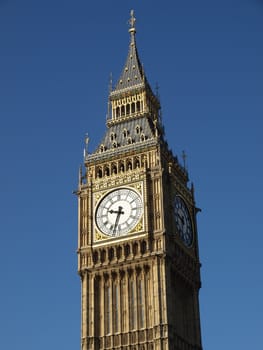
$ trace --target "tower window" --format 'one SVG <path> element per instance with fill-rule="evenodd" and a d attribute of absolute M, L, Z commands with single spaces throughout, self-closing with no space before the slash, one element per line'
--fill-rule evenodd
<path fill-rule="evenodd" d="M 125 247 L 125 257 L 128 257 L 130 254 L 130 246 L 127 244 Z"/>
<path fill-rule="evenodd" d="M 124 164 L 122 162 L 120 165 L 120 171 L 123 172 L 124 172 Z"/>
<path fill-rule="evenodd" d="M 98 261 L 98 253 L 96 250 L 93 255 L 93 262 L 96 264 Z"/>
<path fill-rule="evenodd" d="M 130 113 L 130 104 L 127 104 L 126 107 L 126 114 L 129 115 Z"/>
<path fill-rule="evenodd" d="M 121 106 L 121 116 L 124 116 L 125 114 L 125 106 Z"/>
<path fill-rule="evenodd" d="M 103 250 L 101 252 L 101 262 L 104 263 L 106 259 L 106 252 L 107 251 Z"/>
<path fill-rule="evenodd" d="M 108 167 L 105 167 L 105 175 L 108 176 L 110 175 L 110 171 Z"/>
<path fill-rule="evenodd" d="M 108 253 L 108 257 L 110 261 L 112 261 L 114 257 L 114 249 L 112 248 L 110 248 Z"/>
<path fill-rule="evenodd" d="M 146 252 L 147 246 L 145 241 L 142 241 L 141 246 L 141 254 L 145 254 Z"/>
<path fill-rule="evenodd" d="M 127 170 L 132 170 L 132 163 L 133 162 L 129 161 L 127 163 Z"/>
<path fill-rule="evenodd" d="M 116 134 L 112 132 L 110 135 L 111 141 L 114 141 L 116 138 Z"/>
<path fill-rule="evenodd" d="M 135 103 L 132 103 L 131 106 L 131 113 L 135 113 Z"/>
<path fill-rule="evenodd" d="M 117 248 L 117 259 L 120 259 L 122 256 L 122 247 L 121 246 Z"/>
<path fill-rule="evenodd" d="M 118 118 L 120 115 L 120 109 L 118 106 L 116 109 L 116 117 Z"/>
<path fill-rule="evenodd" d="M 137 134 L 139 134 L 141 130 L 141 128 L 138 124 L 135 129 Z"/>
<path fill-rule="evenodd" d="M 140 101 L 137 101 L 136 105 L 137 111 L 138 113 L 140 110 Z"/>
<path fill-rule="evenodd" d="M 126 138 L 128 136 L 128 132 L 126 128 L 125 130 L 124 128 L 123 133 L 124 138 Z"/>
<path fill-rule="evenodd" d="M 102 170 L 100 167 L 97 172 L 97 176 L 98 178 L 102 178 Z"/>
<path fill-rule="evenodd" d="M 130 137 L 127 138 L 127 143 L 130 144 L 132 143 L 132 138 Z"/>
<path fill-rule="evenodd" d="M 138 253 L 138 243 L 134 243 L 133 246 L 133 254 L 136 256 Z"/>

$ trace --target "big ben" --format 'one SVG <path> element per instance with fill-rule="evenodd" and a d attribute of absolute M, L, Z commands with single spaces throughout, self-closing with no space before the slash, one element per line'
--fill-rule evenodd
<path fill-rule="evenodd" d="M 193 185 L 189 186 L 189 180 L 187 171 L 170 149 L 165 138 L 164 129 L 160 115 L 160 100 L 153 92 L 140 62 L 135 40 L 136 30 L 134 13 L 132 10 L 129 25 L 130 40 L 127 59 L 119 79 L 113 89 L 109 92 L 107 121 L 105 134 L 96 150 L 92 153 L 86 152 L 84 159 L 85 172 L 80 169 L 78 191 L 78 270 L 81 280 L 81 350 L 114 349 L 135 350 L 202 350 L 201 339 L 199 306 L 200 270 L 196 216 L 198 210 L 195 203 Z"/>

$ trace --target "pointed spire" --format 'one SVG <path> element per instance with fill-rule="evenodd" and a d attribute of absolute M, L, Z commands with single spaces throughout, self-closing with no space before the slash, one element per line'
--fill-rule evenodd
<path fill-rule="evenodd" d="M 109 100 L 111 108 L 108 112 L 107 125 L 109 126 L 113 123 L 117 123 L 128 117 L 133 118 L 145 114 L 149 114 L 152 119 L 158 119 L 158 112 L 160 108 L 159 100 L 153 93 L 144 71 L 143 65 L 141 64 L 137 50 L 135 37 L 136 31 L 135 24 L 136 20 L 133 9 L 130 13 L 129 26 L 130 41 L 129 46 L 128 53 L 125 64 L 119 79 L 114 89 L 109 94 Z M 129 100 L 123 100 L 129 97 Z M 130 98 L 132 95 L 132 104 Z"/>
<path fill-rule="evenodd" d="M 130 42 L 128 54 L 124 68 L 115 89 L 110 93 L 115 96 L 120 91 L 129 90 L 135 87 L 141 87 L 145 86 L 144 75 L 142 65 L 139 58 L 136 46 L 136 42 L 135 38 L 136 30 L 135 25 L 136 19 L 134 15 L 134 10 L 131 10 L 129 24 Z"/>

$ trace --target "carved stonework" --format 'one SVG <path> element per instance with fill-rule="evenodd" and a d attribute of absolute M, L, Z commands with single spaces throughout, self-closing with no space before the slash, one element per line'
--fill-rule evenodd
<path fill-rule="evenodd" d="M 198 294 L 200 286 L 200 268 L 194 190 L 188 187 L 188 173 L 169 148 L 165 138 L 158 96 L 154 95 L 146 77 L 138 56 L 135 38 L 135 17 L 132 11 L 129 31 L 131 38 L 128 57 L 115 89 L 110 90 L 106 132 L 98 147 L 93 153 L 89 153 L 86 140 L 84 163 L 86 172 L 79 171 L 78 196 L 78 269 L 81 279 L 81 350 L 158 350 L 202 350 Z"/>

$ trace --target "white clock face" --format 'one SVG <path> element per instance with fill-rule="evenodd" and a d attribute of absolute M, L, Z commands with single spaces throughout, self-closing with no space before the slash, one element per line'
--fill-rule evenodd
<path fill-rule="evenodd" d="M 131 189 L 127 188 L 120 188 L 109 193 L 104 197 L 98 205 L 95 216 L 96 218 L 96 224 L 100 231 L 107 235 L 112 236 L 119 236 L 124 235 L 131 231 L 137 224 L 142 217 L 143 209 L 143 205 L 141 197 L 137 192 Z"/>

